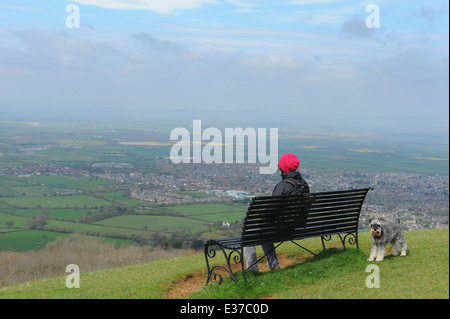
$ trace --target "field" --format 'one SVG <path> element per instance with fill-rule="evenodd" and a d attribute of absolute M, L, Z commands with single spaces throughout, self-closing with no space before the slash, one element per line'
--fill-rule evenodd
<path fill-rule="evenodd" d="M 411 172 L 431 174 L 448 174 L 449 161 L 448 150 L 448 144 L 431 137 L 429 141 L 398 136 L 391 136 L 383 138 L 383 136 L 366 136 L 362 135 L 358 138 L 338 138 L 333 135 L 329 136 L 304 139 L 291 137 L 282 139 L 279 153 L 290 152 L 297 152 L 301 155 L 303 167 L 328 170 L 338 170 L 343 169 L 355 171 L 378 172 Z"/>
<path fill-rule="evenodd" d="M 152 243 L 156 234 L 168 237 L 181 230 L 188 234 L 207 231 L 211 228 L 209 223 L 215 223 L 219 220 L 233 222 L 242 220 L 247 208 L 240 204 L 227 204 L 223 203 L 147 208 L 148 203 L 132 199 L 124 195 L 124 190 L 114 190 L 117 186 L 110 181 L 95 178 L 85 177 L 74 178 L 50 176 L 37 176 L 16 178 L 0 176 L 0 250 L 31 250 L 45 247 L 45 244 L 54 240 L 60 236 L 66 236 L 70 233 L 116 238 L 118 242 L 127 239 L 131 242 L 143 242 Z M 119 216 L 108 217 L 89 223 L 81 223 L 80 218 L 84 215 L 98 211 L 107 207 L 118 207 L 128 212 Z M 44 227 L 37 229 L 30 229 L 30 220 L 44 213 L 48 218 Z"/>
<path fill-rule="evenodd" d="M 244 284 L 241 272 L 236 272 L 240 283 L 235 283 L 227 276 L 222 285 L 212 284 L 205 286 L 206 268 L 203 252 L 189 255 L 94 272 L 81 272 L 80 289 L 67 289 L 65 285 L 66 276 L 37 280 L 23 284 L 0 288 L 0 298 L 15 298 L 118 299 L 150 299 L 173 298 L 190 299 L 257 299 L 261 298 L 280 299 L 449 299 L 449 233 L 447 228 L 422 231 L 410 231 L 405 233 L 408 246 L 408 253 L 406 257 L 397 257 L 387 256 L 383 262 L 375 264 L 379 267 L 380 287 L 371 289 L 366 286 L 366 280 L 371 272 L 366 270 L 369 264 L 366 260 L 370 250 L 371 241 L 369 232 L 360 234 L 360 251 L 352 247 L 343 250 L 335 239 L 328 243 L 328 249 L 322 252 L 320 239 L 310 239 L 302 241 L 302 245 L 320 253 L 315 257 L 291 244 L 283 244 L 277 251 L 281 259 L 288 264 L 275 271 L 264 271 L 264 260 L 261 264 L 261 273 L 248 273 L 248 282 Z"/>
<path fill-rule="evenodd" d="M 71 169 L 90 170 L 93 164 L 124 163 L 133 169 L 122 168 L 122 173 L 142 172 L 152 174 L 165 174 L 154 159 L 168 156 L 172 143 L 169 139 L 171 129 L 181 124 L 161 123 L 152 126 L 145 123 L 67 122 L 53 122 L 31 121 L 27 122 L 1 121 L 0 126 L 0 250 L 30 250 L 38 248 L 57 237 L 73 233 L 125 240 L 137 243 L 166 243 L 181 233 L 195 241 L 196 234 L 219 230 L 212 225 L 219 221 L 233 223 L 242 220 L 246 210 L 244 205 L 225 202 L 149 208 L 149 203 L 130 198 L 127 193 L 132 185 L 91 176 L 71 175 Z M 302 167 L 312 169 L 376 172 L 407 172 L 448 175 L 448 140 L 433 136 L 428 137 L 366 133 L 337 133 L 324 130 L 308 130 L 292 127 L 280 129 L 279 153 L 292 152 L 300 154 Z M 39 165 L 60 167 L 62 172 L 54 176 L 47 174 L 35 174 L 33 170 Z M 209 196 L 204 193 L 174 190 L 174 194 L 187 195 L 194 199 Z M 102 210 L 111 210 L 111 206 L 119 209 L 120 213 L 108 213 L 89 221 L 90 216 L 99 215 Z M 25 171 L 18 171 L 13 174 L 2 174 L 2 171 L 16 167 L 27 167 Z M 45 226 L 32 227 L 40 218 L 46 218 Z M 41 238 L 33 242 L 27 238 Z"/>
<path fill-rule="evenodd" d="M 180 123 L 135 123 L 131 124 L 94 122 L 64 122 L 38 123 L 30 126 L 19 122 L 5 121 L 0 124 L 0 169 L 21 163 L 54 163 L 72 165 L 88 165 L 105 162 L 126 162 L 138 167 L 144 163 L 151 163 L 155 157 L 168 156 L 173 142 L 169 140 L 171 129 L 180 126 Z M 448 137 L 443 136 L 362 132 L 335 132 L 323 129 L 310 129 L 291 127 L 279 128 L 279 153 L 292 152 L 299 154 L 302 159 L 302 165 L 309 168 L 330 170 L 343 169 L 384 172 L 412 172 L 448 174 Z M 248 123 L 249 126 L 258 126 L 258 123 Z"/>

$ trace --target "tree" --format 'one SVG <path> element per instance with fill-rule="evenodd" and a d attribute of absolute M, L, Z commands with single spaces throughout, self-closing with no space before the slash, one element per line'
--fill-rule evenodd
<path fill-rule="evenodd" d="M 3 224 L 6 225 L 8 228 L 9 229 L 13 226 L 14 222 L 15 221 L 7 221 Z"/>
<path fill-rule="evenodd" d="M 45 225 L 48 219 L 49 215 L 49 213 L 47 212 L 42 212 L 37 215 L 32 217 L 32 218 L 27 221 L 28 224 L 30 229 L 42 229 Z"/>
<path fill-rule="evenodd" d="M 203 249 L 204 245 L 204 244 L 203 240 L 196 240 L 192 242 L 191 247 L 191 248 L 195 250 L 199 250 Z"/>

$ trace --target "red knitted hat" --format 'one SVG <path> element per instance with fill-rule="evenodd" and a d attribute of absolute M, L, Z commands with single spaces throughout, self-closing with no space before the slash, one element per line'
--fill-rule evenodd
<path fill-rule="evenodd" d="M 290 153 L 286 153 L 280 158 L 279 163 L 279 168 L 284 172 L 293 172 L 297 170 L 299 168 L 300 164 L 299 160 L 296 155 Z"/>

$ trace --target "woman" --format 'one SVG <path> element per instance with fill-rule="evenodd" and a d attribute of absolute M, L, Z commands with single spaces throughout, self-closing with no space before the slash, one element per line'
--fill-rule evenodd
<path fill-rule="evenodd" d="M 286 153 L 280 158 L 278 166 L 281 172 L 282 181 L 279 182 L 275 187 L 271 196 L 279 196 L 297 194 L 306 193 L 310 192 L 307 182 L 303 179 L 301 174 L 297 171 L 300 166 L 299 159 L 294 154 Z M 261 245 L 267 260 L 267 267 L 272 270 L 275 269 L 279 269 L 279 261 L 273 244 L 266 244 Z M 244 254 L 246 258 L 247 270 L 258 271 L 256 249 L 253 247 L 244 247 Z"/>

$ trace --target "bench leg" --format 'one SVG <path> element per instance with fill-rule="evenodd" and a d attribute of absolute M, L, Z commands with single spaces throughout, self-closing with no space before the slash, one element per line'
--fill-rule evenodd
<path fill-rule="evenodd" d="M 240 252 L 240 261 L 243 275 L 244 281 L 245 282 L 247 282 L 245 270 L 244 261 L 244 252 L 243 247 Z"/>
<path fill-rule="evenodd" d="M 331 239 L 331 235 L 324 235 L 326 236 L 321 236 L 321 240 L 323 248 L 323 250 L 327 250 L 326 249 L 324 241 L 330 241 Z"/>
<path fill-rule="evenodd" d="M 358 233 L 356 232 L 354 233 L 347 233 L 343 238 L 340 233 L 338 235 L 340 239 L 344 249 L 346 249 L 346 245 L 345 242 L 347 241 L 347 237 L 349 237 L 348 242 L 350 245 L 354 245 L 356 244 L 358 250 L 359 250 Z M 326 249 L 325 246 L 325 241 L 330 241 L 331 239 L 331 235 L 324 235 L 326 236 L 321 236 L 322 245 L 324 250 Z"/>
<path fill-rule="evenodd" d="M 213 280 L 221 284 L 223 279 L 222 275 L 214 272 L 217 270 L 223 270 L 230 275 L 232 279 L 236 282 L 238 281 L 233 272 L 231 266 L 231 260 L 233 260 L 235 264 L 241 263 L 241 267 L 243 271 L 244 281 L 246 281 L 246 279 L 243 261 L 243 249 L 230 249 L 228 254 L 224 247 L 217 243 L 213 242 L 208 242 L 205 246 L 204 250 L 207 267 L 208 272 L 207 276 L 207 280 L 206 284 Z M 209 260 L 216 256 L 216 248 L 214 247 L 219 247 L 223 254 L 225 258 L 227 263 L 227 267 L 220 265 L 210 267 Z M 236 252 L 237 255 L 233 256 Z"/>
<path fill-rule="evenodd" d="M 348 242 L 351 246 L 352 245 L 356 244 L 358 251 L 359 249 L 358 236 L 358 232 L 354 232 L 356 233 L 347 233 L 342 240 L 345 248 L 345 242 L 348 236 L 350 236 L 348 240 Z"/>
<path fill-rule="evenodd" d="M 346 249 L 345 244 L 345 237 L 344 239 L 344 240 L 343 240 L 341 235 L 339 233 L 338 235 L 340 239 L 344 249 Z"/>

